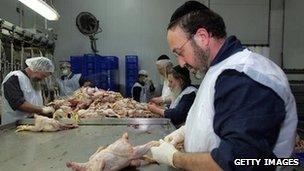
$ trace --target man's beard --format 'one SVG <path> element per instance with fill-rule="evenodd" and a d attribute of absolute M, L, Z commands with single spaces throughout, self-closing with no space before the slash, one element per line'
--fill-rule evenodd
<path fill-rule="evenodd" d="M 208 55 L 210 52 L 210 50 L 208 48 L 207 51 L 205 51 L 194 42 L 196 41 L 191 41 L 191 45 L 193 49 L 194 53 L 194 62 L 198 64 L 199 68 L 195 68 L 192 66 L 188 64 L 185 65 L 189 70 L 196 78 L 201 79 L 203 75 L 204 74 L 206 73 L 210 66 L 210 61 L 208 57 Z"/>
<path fill-rule="evenodd" d="M 32 86 L 34 90 L 38 91 L 42 89 L 41 80 L 40 80 L 36 78 L 31 78 L 30 81 Z"/>

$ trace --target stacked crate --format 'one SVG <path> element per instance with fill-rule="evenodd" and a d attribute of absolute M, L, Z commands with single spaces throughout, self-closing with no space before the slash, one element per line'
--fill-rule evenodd
<path fill-rule="evenodd" d="M 70 56 L 71 71 L 75 74 L 77 74 L 82 73 L 82 72 L 83 56 Z"/>
<path fill-rule="evenodd" d="M 119 61 L 117 57 L 113 56 L 102 56 L 95 54 L 85 54 L 83 57 L 79 56 L 72 56 L 70 57 L 72 72 L 75 73 L 81 73 L 84 78 L 91 80 L 94 86 L 107 90 L 118 91 L 118 70 L 119 64 L 118 66 Z"/>
<path fill-rule="evenodd" d="M 125 96 L 127 97 L 131 97 L 131 91 L 132 87 L 136 81 L 138 76 L 138 56 L 136 55 L 126 55 L 125 58 L 125 92 Z"/>
<path fill-rule="evenodd" d="M 118 74 L 119 60 L 117 57 L 113 56 L 102 56 L 101 58 L 97 58 L 97 62 L 95 64 L 96 72 L 100 81 L 100 83 L 99 83 L 101 88 L 107 90 L 118 91 Z"/>

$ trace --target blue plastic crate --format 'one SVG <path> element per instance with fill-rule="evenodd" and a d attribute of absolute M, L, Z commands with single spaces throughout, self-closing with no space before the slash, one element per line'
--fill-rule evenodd
<path fill-rule="evenodd" d="M 126 69 L 126 77 L 137 77 L 138 75 L 138 70 L 137 69 L 135 70 L 130 69 Z"/>
<path fill-rule="evenodd" d="M 136 55 L 126 55 L 125 57 L 125 61 L 128 62 L 138 63 L 138 56 Z"/>
<path fill-rule="evenodd" d="M 83 56 L 70 56 L 70 59 L 71 69 L 73 73 L 77 74 L 82 72 Z"/>
<path fill-rule="evenodd" d="M 130 64 L 128 64 L 125 66 L 126 70 L 138 70 L 139 66 L 138 68 L 138 64 L 132 63 Z"/>
<path fill-rule="evenodd" d="M 97 58 L 96 57 L 95 68 L 98 70 L 117 70 L 119 66 L 119 61 L 118 57 L 112 56 L 102 56 Z"/>
<path fill-rule="evenodd" d="M 118 69 L 119 67 L 119 61 L 118 57 L 114 56 L 105 56 L 107 60 L 108 64 L 108 68 L 107 69 L 113 70 L 114 69 Z"/>

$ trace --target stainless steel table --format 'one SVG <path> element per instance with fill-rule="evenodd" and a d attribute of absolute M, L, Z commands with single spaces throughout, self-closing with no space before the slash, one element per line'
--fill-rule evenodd
<path fill-rule="evenodd" d="M 48 170 L 69 170 L 65 165 L 66 161 L 86 162 L 91 155 L 101 146 L 105 146 L 112 143 L 120 137 L 121 137 L 124 132 L 128 132 L 130 142 L 134 145 L 140 145 L 152 140 L 158 140 L 174 130 L 174 126 L 166 119 L 141 119 L 137 118 L 133 119 L 118 119 L 91 120 L 82 120 L 80 124 L 79 128 L 57 132 L 21 132 L 15 133 L 15 127 L 19 124 L 16 123 L 0 126 L 0 170 L 16 170 L 20 171 L 27 170 L 35 171 Z M 137 168 L 132 168 L 130 167 L 123 170 L 174 170 L 173 168 L 163 165 L 152 164 L 150 165 Z M 27 119 L 18 122 L 24 124 L 29 124 L 33 123 L 33 119 Z"/>

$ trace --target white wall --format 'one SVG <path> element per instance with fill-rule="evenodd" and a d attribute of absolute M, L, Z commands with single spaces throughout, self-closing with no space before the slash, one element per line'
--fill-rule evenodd
<path fill-rule="evenodd" d="M 281 66 L 282 62 L 282 53 L 283 49 L 282 45 L 283 27 L 283 1 L 285 0 L 271 0 L 270 22 L 270 35 L 269 39 L 270 49 L 270 59 L 280 66 Z"/>
<path fill-rule="evenodd" d="M 171 15 L 176 8 L 187 0 L 99 0 L 56 0 L 55 5 L 61 16 L 60 20 L 56 24 L 52 25 L 58 34 L 58 39 L 56 42 L 55 57 L 61 60 L 67 60 L 72 55 L 82 54 L 91 52 L 89 39 L 80 33 L 77 28 L 75 23 L 75 19 L 78 13 L 85 11 L 91 12 L 93 14 L 99 19 L 103 32 L 98 35 L 97 47 L 101 55 L 114 55 L 120 58 L 120 65 L 119 69 L 120 75 L 120 84 L 124 84 L 124 56 L 128 54 L 135 54 L 139 56 L 139 63 L 141 69 L 145 69 L 150 73 L 152 78 L 156 83 L 160 81 L 159 75 L 156 72 L 155 59 L 162 54 L 166 54 L 176 61 L 174 56 L 170 54 L 166 39 L 166 28 Z"/>
<path fill-rule="evenodd" d="M 81 34 L 76 27 L 75 21 L 77 14 L 83 11 L 87 11 L 93 13 L 100 21 L 103 31 L 98 36 L 97 46 L 102 55 L 114 55 L 120 57 L 120 84 L 124 84 L 124 56 L 128 54 L 137 54 L 140 58 L 140 66 L 150 72 L 154 81 L 158 83 L 159 79 L 154 63 L 155 59 L 161 54 L 167 54 L 175 61 L 175 57 L 169 51 L 166 39 L 166 28 L 170 17 L 174 10 L 187 0 L 85 0 L 54 0 L 56 9 L 58 10 L 61 16 L 60 20 L 56 22 L 49 22 L 49 27 L 53 27 L 59 36 L 56 42 L 55 56 L 58 60 L 67 60 L 72 55 L 82 54 L 91 52 L 89 39 Z M 271 0 L 270 25 L 270 58 L 278 64 L 281 65 L 283 20 L 283 0 Z M 0 5 L 0 17 L 18 25 L 19 21 L 19 17 L 16 8 L 19 4 L 17 0 L 1 0 Z M 24 20 L 24 26 L 28 28 L 32 27 L 43 28 L 43 18 L 30 10 L 24 6 L 25 15 Z M 200 0 L 206 4 L 208 0 Z"/>

